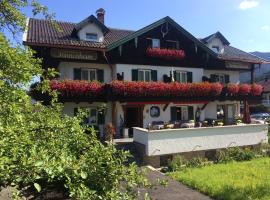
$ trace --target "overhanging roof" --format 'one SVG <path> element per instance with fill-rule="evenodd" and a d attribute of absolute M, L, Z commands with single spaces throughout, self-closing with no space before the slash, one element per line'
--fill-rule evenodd
<path fill-rule="evenodd" d="M 172 19 L 168 16 L 167 16 L 137 31 L 132 33 L 121 39 L 109 45 L 108 44 L 107 51 L 109 51 L 141 35 L 163 24 L 167 22 L 174 26 L 174 27 L 182 33 L 188 38 L 193 41 L 193 42 L 211 55 L 215 57 L 217 57 L 217 54 L 210 49 L 199 40 L 187 31 Z"/>

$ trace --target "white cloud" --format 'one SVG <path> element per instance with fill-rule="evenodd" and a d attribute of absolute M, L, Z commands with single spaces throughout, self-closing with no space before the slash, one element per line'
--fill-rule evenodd
<path fill-rule="evenodd" d="M 265 25 L 261 27 L 261 30 L 267 31 L 270 30 L 270 26 L 266 25 Z"/>
<path fill-rule="evenodd" d="M 239 9 L 244 10 L 250 9 L 258 6 L 259 5 L 259 1 L 257 0 L 246 0 L 242 1 L 239 5 Z"/>

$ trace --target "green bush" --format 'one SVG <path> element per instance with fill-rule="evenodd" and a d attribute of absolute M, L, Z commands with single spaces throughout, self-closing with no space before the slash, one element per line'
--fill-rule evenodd
<path fill-rule="evenodd" d="M 183 170 L 185 167 L 187 160 L 185 159 L 181 156 L 177 155 L 173 160 L 168 163 L 167 170 L 171 172 L 176 171 Z"/>
<path fill-rule="evenodd" d="M 243 149 L 237 147 L 233 147 L 225 150 L 218 151 L 217 156 L 217 162 L 220 163 L 225 163 L 233 161 L 247 161 L 253 159 L 255 156 L 255 152 L 247 148 Z"/>

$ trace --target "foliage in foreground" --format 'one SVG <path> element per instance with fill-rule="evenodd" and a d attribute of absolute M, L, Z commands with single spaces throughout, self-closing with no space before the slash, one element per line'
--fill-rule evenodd
<path fill-rule="evenodd" d="M 13 186 L 23 193 L 31 191 L 31 195 L 38 195 L 45 191 L 49 188 L 64 189 L 68 195 L 77 199 L 127 199 L 132 198 L 132 189 L 144 180 L 134 164 L 125 166 L 128 154 L 115 149 L 113 145 L 104 145 L 98 141 L 92 129 L 89 134 L 85 134 L 86 129 L 80 125 L 83 115 L 73 118 L 61 115 L 61 105 L 54 102 L 49 106 L 45 106 L 41 104 L 32 104 L 30 98 L 24 89 L 33 76 L 41 74 L 40 61 L 32 57 L 32 52 L 18 47 L 12 49 L 4 37 L 0 32 L 0 146 L 0 186 Z M 44 90 L 49 89 L 45 79 L 43 89 Z M 39 193 L 32 193 L 37 190 Z"/>
<path fill-rule="evenodd" d="M 189 186 L 211 196 L 216 199 L 229 200 L 245 200 L 249 199 L 256 200 L 270 200 L 270 176 L 269 172 L 270 168 L 270 158 L 260 158 L 258 159 L 254 159 L 250 161 L 240 162 L 233 162 L 225 164 L 220 164 L 208 166 L 200 168 L 189 168 L 183 171 L 174 172 L 169 174 L 173 178 L 180 181 Z"/>

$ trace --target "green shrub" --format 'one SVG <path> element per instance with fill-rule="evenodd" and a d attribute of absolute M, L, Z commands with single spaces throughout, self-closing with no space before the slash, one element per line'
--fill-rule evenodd
<path fill-rule="evenodd" d="M 133 188 L 138 186 L 138 184 L 145 181 L 135 164 L 127 164 L 129 153 L 122 151 L 117 151 L 115 147 L 111 144 L 102 144 L 97 138 L 94 130 L 81 125 L 83 117 L 83 112 L 76 117 L 62 116 L 62 105 L 54 102 L 57 102 L 56 94 L 52 91 L 53 100 L 48 106 L 38 103 L 33 104 L 30 98 L 24 89 L 33 76 L 42 71 L 40 67 L 39 62 L 32 57 L 32 53 L 18 47 L 17 48 L 11 47 L 3 35 L 0 33 L 0 108 L 0 187 L 12 186 L 19 191 L 26 191 L 23 189 L 28 188 L 28 192 L 35 197 L 51 188 L 55 189 L 62 188 L 67 191 L 67 195 L 77 200 L 116 199 L 128 199 L 133 197 Z M 43 83 L 41 87 L 45 92 L 48 87 L 46 79 L 43 79 Z M 122 182 L 126 184 L 118 184 Z"/>
<path fill-rule="evenodd" d="M 217 153 L 217 162 L 220 163 L 225 163 L 233 161 L 247 161 L 253 159 L 255 156 L 255 152 L 247 148 L 243 149 L 237 147 L 233 147 L 225 150 L 222 150 Z"/>
<path fill-rule="evenodd" d="M 186 159 L 185 159 L 181 156 L 177 155 L 173 160 L 169 162 L 167 169 L 167 170 L 171 172 L 176 171 L 183 170 L 185 167 L 186 161 L 187 163 Z"/>
<path fill-rule="evenodd" d="M 200 157 L 195 157 L 189 160 L 188 161 L 186 164 L 187 167 L 195 168 L 196 167 L 201 167 L 205 165 L 205 162 L 208 161 Z"/>

